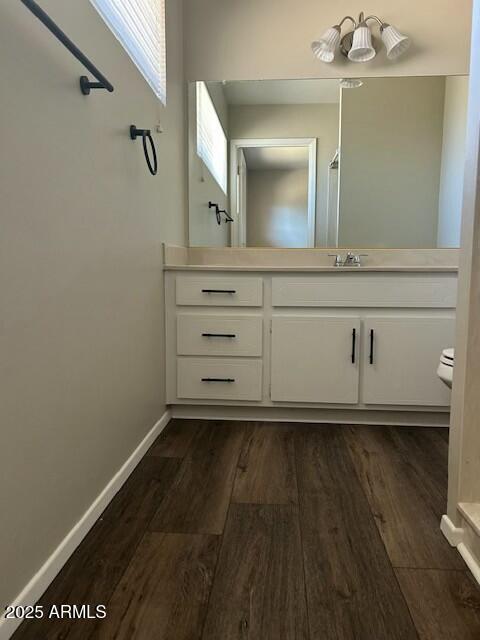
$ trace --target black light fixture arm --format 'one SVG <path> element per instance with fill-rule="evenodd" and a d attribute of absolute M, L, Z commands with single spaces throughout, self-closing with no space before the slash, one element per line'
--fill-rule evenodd
<path fill-rule="evenodd" d="M 80 81 L 80 87 L 83 94 L 88 95 L 91 89 L 105 89 L 110 92 L 114 92 L 114 87 L 108 80 L 58 26 L 42 8 L 33 0 L 20 0 L 44 25 L 70 52 L 92 75 L 96 78 L 97 82 L 90 82 L 87 76 L 81 76 Z"/>
<path fill-rule="evenodd" d="M 139 137 L 142 137 L 143 148 L 145 157 L 149 170 L 152 175 L 156 175 L 158 168 L 157 156 L 155 147 L 151 132 L 149 129 L 139 129 L 134 125 L 130 125 L 130 136 L 131 140 L 135 140 Z M 147 139 L 150 144 L 152 159 L 148 150 Z"/>

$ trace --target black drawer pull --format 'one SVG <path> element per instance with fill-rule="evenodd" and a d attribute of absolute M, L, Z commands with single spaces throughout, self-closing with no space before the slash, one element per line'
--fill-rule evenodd
<path fill-rule="evenodd" d="M 201 381 L 204 382 L 217 382 L 234 383 L 235 381 L 235 379 L 231 378 L 202 378 Z"/>
<path fill-rule="evenodd" d="M 357 329 L 353 328 L 352 333 L 352 347 L 351 360 L 352 364 L 355 364 L 356 350 L 356 330 Z"/>
<path fill-rule="evenodd" d="M 372 365 L 374 362 L 374 331 L 372 328 L 370 331 L 370 344 L 369 363 Z"/>
<path fill-rule="evenodd" d="M 235 294 L 236 292 L 236 290 L 221 289 L 202 289 L 202 293 L 216 293 L 231 294 Z"/>
<path fill-rule="evenodd" d="M 236 334 L 231 334 L 213 333 L 202 333 L 202 337 L 213 338 L 236 338 Z"/>

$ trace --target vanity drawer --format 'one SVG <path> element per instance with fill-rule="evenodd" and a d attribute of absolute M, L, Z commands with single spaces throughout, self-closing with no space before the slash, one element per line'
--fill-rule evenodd
<path fill-rule="evenodd" d="M 206 276 L 176 276 L 176 305 L 205 306 L 243 306 L 260 307 L 263 303 L 263 282 L 261 278 L 255 277 L 236 277 L 224 276 L 212 277 Z"/>
<path fill-rule="evenodd" d="M 457 281 L 456 274 L 423 274 L 407 273 L 403 274 L 329 273 L 328 275 L 311 277 L 273 277 L 272 282 L 272 307 L 371 307 L 454 308 L 456 303 L 456 291 Z"/>
<path fill-rule="evenodd" d="M 177 397 L 185 399 L 196 399 L 258 401 L 262 399 L 262 360 L 207 358 L 177 358 Z"/>
<path fill-rule="evenodd" d="M 263 320 L 262 316 L 233 316 L 177 314 L 177 355 L 242 356 L 262 356 Z"/>

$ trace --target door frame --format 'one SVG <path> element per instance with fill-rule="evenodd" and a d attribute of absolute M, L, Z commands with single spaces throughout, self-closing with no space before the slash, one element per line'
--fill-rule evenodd
<path fill-rule="evenodd" d="M 452 394 L 449 451 L 448 488 L 448 503 L 447 512 L 442 519 L 442 530 L 453 546 L 462 541 L 464 551 L 460 552 L 480 584 L 480 563 L 476 554 L 480 538 L 459 510 L 459 505 L 479 504 L 480 500 L 478 477 L 480 466 L 474 454 L 480 448 L 480 437 L 478 429 L 478 419 L 480 371 L 477 354 L 480 346 L 478 327 L 480 308 L 478 293 L 480 286 L 480 278 L 478 266 L 480 259 L 480 152 L 480 0 L 474 0 L 473 4 L 466 148 L 461 235 L 459 261 L 454 376 Z"/>
<path fill-rule="evenodd" d="M 247 138 L 243 139 L 232 139 L 230 143 L 230 210 L 234 219 L 231 231 L 231 246 L 236 247 L 240 246 L 242 236 L 246 239 L 246 220 L 239 219 L 237 189 L 238 164 L 238 150 L 245 148 L 274 147 L 283 147 L 287 146 L 298 147 L 307 147 L 309 154 L 308 179 L 307 232 L 307 248 L 315 248 L 316 208 L 316 182 L 317 138 Z"/>

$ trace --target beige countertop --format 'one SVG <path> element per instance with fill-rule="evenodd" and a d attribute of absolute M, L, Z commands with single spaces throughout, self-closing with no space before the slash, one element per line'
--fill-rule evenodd
<path fill-rule="evenodd" d="M 385 273 L 389 272 L 444 273 L 456 273 L 459 269 L 454 266 L 448 266 L 426 265 L 416 266 L 412 265 L 404 266 L 400 265 L 396 266 L 392 265 L 384 266 L 338 267 L 322 265 L 316 266 L 297 266 L 235 265 L 214 265 L 198 264 L 170 265 L 166 264 L 163 268 L 167 271 L 188 271 L 229 272 L 271 272 L 294 273 L 319 273 L 330 272 L 339 273 L 346 272 L 369 273 L 376 272 Z"/>

